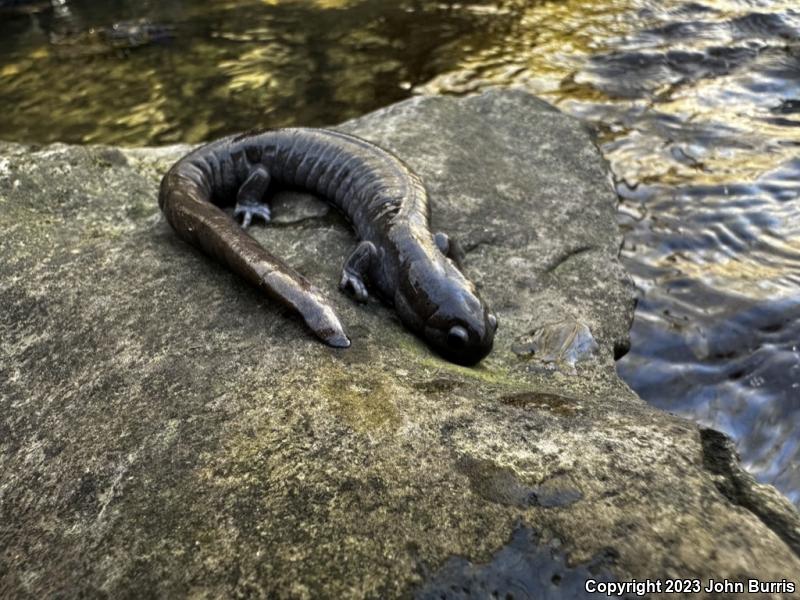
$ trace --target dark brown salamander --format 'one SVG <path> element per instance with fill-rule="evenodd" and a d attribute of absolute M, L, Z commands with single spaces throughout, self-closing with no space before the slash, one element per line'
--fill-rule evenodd
<path fill-rule="evenodd" d="M 264 197 L 271 182 L 302 188 L 330 200 L 350 220 L 360 240 L 343 267 L 340 286 L 362 302 L 368 298 L 365 282 L 396 310 L 404 324 L 451 361 L 474 365 L 491 351 L 497 320 L 478 295 L 473 283 L 466 279 L 454 260 L 455 250 L 445 233 L 432 234 L 429 228 L 430 211 L 427 193 L 420 178 L 396 156 L 361 138 L 331 130 L 295 128 L 243 134 L 224 138 L 197 149 L 178 161 L 166 174 L 161 185 L 159 203 L 167 219 L 180 237 L 221 261 L 276 300 L 296 310 L 319 338 L 335 348 L 351 345 L 337 317 L 318 290 L 301 275 L 268 252 L 243 230 L 256 216 L 268 221 L 271 216 Z M 235 204 L 234 214 L 242 219 L 242 227 L 218 207 Z"/>

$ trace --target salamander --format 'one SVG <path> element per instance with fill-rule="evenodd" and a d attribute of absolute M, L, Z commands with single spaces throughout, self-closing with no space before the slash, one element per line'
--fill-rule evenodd
<path fill-rule="evenodd" d="M 270 221 L 270 208 L 264 197 L 272 184 L 300 188 L 322 197 L 339 209 L 353 226 L 359 241 L 343 265 L 340 287 L 362 303 L 372 291 L 396 310 L 402 322 L 448 360 L 467 365 L 476 364 L 491 351 L 498 320 L 478 294 L 475 286 L 462 272 L 457 245 L 444 233 L 431 233 L 429 198 L 422 180 L 400 158 L 368 141 L 331 129 L 287 128 L 232 135 L 204 145 L 181 158 L 163 177 L 158 202 L 168 222 L 181 238 L 220 261 L 280 303 L 296 311 L 319 338 L 333 347 L 348 347 L 351 343 L 333 309 L 318 289 L 304 277 L 269 252 L 245 231 L 254 219 Z M 222 209 L 234 205 L 233 219 Z"/>

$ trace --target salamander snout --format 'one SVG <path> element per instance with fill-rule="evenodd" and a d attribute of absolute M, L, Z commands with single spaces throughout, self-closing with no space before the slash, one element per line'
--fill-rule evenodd
<path fill-rule="evenodd" d="M 426 337 L 447 359 L 460 364 L 469 365 L 475 364 L 487 355 L 492 349 L 495 332 L 497 328 L 497 319 L 492 313 L 484 312 L 479 319 L 460 319 L 454 324 L 447 325 L 441 328 L 431 327 L 431 322 L 426 329 Z"/>
<path fill-rule="evenodd" d="M 455 265 L 442 256 L 438 262 L 419 261 L 411 264 L 405 276 L 401 277 L 394 296 L 395 308 L 403 321 L 408 327 L 417 332 L 443 357 L 453 362 L 464 365 L 475 365 L 492 350 L 497 324 L 497 319 L 480 297 L 472 283 L 468 281 Z"/>

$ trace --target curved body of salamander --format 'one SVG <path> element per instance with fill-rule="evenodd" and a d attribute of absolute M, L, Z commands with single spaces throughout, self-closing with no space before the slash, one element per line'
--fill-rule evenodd
<path fill-rule="evenodd" d="M 473 365 L 491 350 L 497 322 L 454 260 L 454 248 L 444 233 L 432 234 L 429 228 L 429 206 L 427 193 L 419 177 L 396 156 L 365 140 L 332 130 L 296 128 L 272 130 L 227 137 L 201 147 L 178 161 L 166 174 L 161 185 L 159 203 L 170 224 L 182 238 L 223 262 L 276 300 L 298 311 L 315 334 L 331 346 L 346 347 L 350 342 L 334 312 L 314 285 L 267 251 L 219 208 L 236 203 L 235 214 L 243 217 L 244 228 L 256 216 L 269 220 L 269 209 L 263 200 L 271 182 L 305 189 L 332 202 L 350 220 L 360 241 L 344 265 L 341 286 L 363 302 L 367 297 L 365 282 L 385 301 L 394 306 L 404 324 L 452 361 Z"/>

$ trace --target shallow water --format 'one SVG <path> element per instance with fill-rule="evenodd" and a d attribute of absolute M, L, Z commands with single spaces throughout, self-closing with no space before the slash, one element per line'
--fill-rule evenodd
<path fill-rule="evenodd" d="M 800 9 L 794 0 L 601 0 L 434 2 L 419 0 L 313 0 L 110 2 L 0 0 L 0 29 L 0 139 L 145 144 L 203 140 L 255 126 L 331 124 L 420 92 L 461 94 L 498 84 L 524 87 L 595 126 L 602 151 L 609 160 L 621 195 L 620 224 L 625 233 L 624 261 L 636 280 L 640 296 L 629 355 L 619 362 L 619 372 L 647 401 L 733 435 L 746 466 L 762 481 L 773 483 L 800 506 L 800 63 Z"/>

